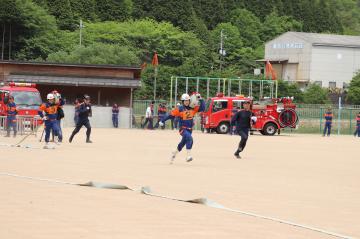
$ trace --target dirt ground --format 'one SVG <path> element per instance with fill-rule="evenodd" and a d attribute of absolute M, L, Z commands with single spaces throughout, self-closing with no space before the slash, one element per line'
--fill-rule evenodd
<path fill-rule="evenodd" d="M 155 193 L 187 199 L 205 197 L 230 208 L 295 222 L 353 237 L 360 237 L 360 139 L 349 136 L 335 136 L 323 138 L 318 135 L 285 135 L 270 137 L 256 135 L 250 136 L 247 147 L 240 160 L 232 157 L 239 140 L 239 136 L 194 133 L 193 163 L 185 163 L 185 152 L 179 154 L 174 164 L 169 164 L 170 153 L 176 146 L 180 138 L 176 131 L 93 129 L 93 144 L 85 144 L 85 132 L 83 128 L 71 144 L 65 142 L 54 150 L 45 150 L 38 148 L 26 148 L 0 147 L 0 173 L 11 173 L 19 175 L 81 183 L 92 181 L 122 184 L 138 189 L 149 185 Z M 186 203 L 148 196 L 133 191 L 90 188 L 24 179 L 0 175 L 0 238 L 4 239 L 137 238 L 247 238 L 293 239 L 302 238 L 336 238 L 321 233 L 201 205 Z M 40 147 L 39 139 L 31 136 L 23 144 Z M 20 139 L 0 138 L 0 143 L 14 143 Z M 69 135 L 71 129 L 66 129 L 64 134 Z"/>

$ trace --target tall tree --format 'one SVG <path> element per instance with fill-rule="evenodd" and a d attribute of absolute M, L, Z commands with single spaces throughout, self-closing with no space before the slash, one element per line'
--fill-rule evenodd
<path fill-rule="evenodd" d="M 128 19 L 131 17 L 133 9 L 133 4 L 132 0 L 96 0 L 96 4 L 97 14 L 101 21 L 123 21 Z"/>
<path fill-rule="evenodd" d="M 76 27 L 76 21 L 74 20 L 73 13 L 71 7 L 70 0 L 48 0 L 48 7 L 49 11 L 52 15 L 56 17 L 57 23 L 60 29 L 67 30 L 74 30 Z"/>
<path fill-rule="evenodd" d="M 224 7 L 223 1 L 221 0 L 197 0 L 196 2 L 195 0 L 193 5 L 196 13 L 199 18 L 203 19 L 203 20 L 209 29 L 213 29 L 217 24 L 222 22 L 225 18 L 226 13 Z"/>
<path fill-rule="evenodd" d="M 93 21 L 97 19 L 96 8 L 96 0 L 70 0 L 71 7 L 75 21 L 79 21 L 80 19 L 88 21 Z"/>

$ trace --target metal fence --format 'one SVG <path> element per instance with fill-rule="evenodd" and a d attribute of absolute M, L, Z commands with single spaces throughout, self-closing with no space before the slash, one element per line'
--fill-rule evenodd
<path fill-rule="evenodd" d="M 334 115 L 332 127 L 332 134 L 353 134 L 356 128 L 356 123 L 355 119 L 358 112 L 360 112 L 360 105 L 344 105 L 339 111 L 338 105 L 331 105 L 309 104 L 297 104 L 296 110 L 299 116 L 299 124 L 297 130 L 289 129 L 285 129 L 286 132 L 301 133 L 309 133 L 322 134 L 324 127 L 324 115 L 327 108 L 331 108 Z M 139 128 L 140 128 L 142 122 L 144 121 L 146 108 L 151 104 L 151 100 L 144 101 L 136 100 L 133 105 L 133 126 Z M 195 129 L 200 129 L 200 117 L 197 116 L 195 119 Z M 165 101 L 156 101 L 154 108 L 155 115 L 156 115 L 157 109 L 159 103 L 169 103 Z M 154 119 L 154 126 L 157 121 L 157 116 Z M 170 128 L 170 122 L 167 122 L 167 128 Z"/>
<path fill-rule="evenodd" d="M 27 135 L 29 134 L 36 135 L 41 122 L 40 118 L 39 117 L 35 117 L 17 116 L 16 119 L 16 123 L 17 135 Z M 6 116 L 0 116 L 0 135 L 6 135 L 8 130 L 8 126 L 9 126 Z M 13 129 L 11 128 L 10 127 L 11 133 L 13 133 Z"/>

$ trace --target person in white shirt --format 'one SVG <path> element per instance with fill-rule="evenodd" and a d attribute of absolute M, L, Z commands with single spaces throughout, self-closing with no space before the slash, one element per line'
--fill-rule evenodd
<path fill-rule="evenodd" d="M 143 123 L 142 128 L 145 128 L 145 127 L 148 122 L 148 127 L 146 128 L 150 129 L 153 129 L 153 124 L 154 108 L 154 103 L 156 102 L 152 101 L 150 105 L 151 106 L 148 106 L 146 110 L 145 117 L 146 118 L 144 124 Z"/>

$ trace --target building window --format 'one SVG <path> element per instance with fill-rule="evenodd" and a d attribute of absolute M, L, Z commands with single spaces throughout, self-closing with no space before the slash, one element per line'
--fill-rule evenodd
<path fill-rule="evenodd" d="M 322 87 L 322 81 L 315 81 L 314 83 L 319 86 Z"/>
<path fill-rule="evenodd" d="M 333 89 L 336 88 L 336 82 L 329 82 L 329 88 Z"/>

